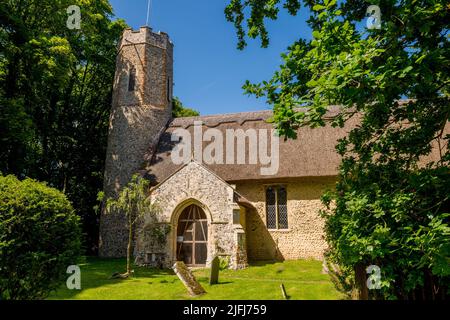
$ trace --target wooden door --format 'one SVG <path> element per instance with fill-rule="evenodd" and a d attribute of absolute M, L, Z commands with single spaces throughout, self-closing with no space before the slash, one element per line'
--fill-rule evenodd
<path fill-rule="evenodd" d="M 184 209 L 179 218 L 177 230 L 177 260 L 182 261 L 189 266 L 203 266 L 206 264 L 207 254 L 208 230 L 208 224 L 206 216 L 202 209 L 198 206 L 193 204 Z"/>

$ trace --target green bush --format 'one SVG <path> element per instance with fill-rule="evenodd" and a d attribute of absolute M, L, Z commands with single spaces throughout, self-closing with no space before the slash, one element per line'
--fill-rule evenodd
<path fill-rule="evenodd" d="M 78 215 L 76 216 L 70 203 L 62 192 L 30 179 L 20 181 L 12 175 L 4 177 L 0 176 L 0 299 L 43 299 L 54 289 L 60 286 L 66 274 L 67 267 L 76 263 L 80 254 L 81 232 Z"/>

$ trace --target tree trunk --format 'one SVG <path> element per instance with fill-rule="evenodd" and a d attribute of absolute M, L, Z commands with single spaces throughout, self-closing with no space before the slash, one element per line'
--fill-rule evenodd
<path fill-rule="evenodd" d="M 357 292 L 357 299 L 362 300 L 368 300 L 369 296 L 369 294 L 367 284 L 367 276 L 365 267 L 361 264 L 357 264 L 355 267 L 355 281 Z"/>
<path fill-rule="evenodd" d="M 131 216 L 130 214 L 129 223 L 129 233 L 127 251 L 127 272 L 128 276 L 131 276 L 131 259 L 132 251 L 133 233 L 133 225 Z"/>

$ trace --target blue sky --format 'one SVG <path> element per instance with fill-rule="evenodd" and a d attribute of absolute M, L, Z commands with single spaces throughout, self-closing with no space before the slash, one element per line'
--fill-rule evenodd
<path fill-rule="evenodd" d="M 154 31 L 163 31 L 168 33 L 175 45 L 174 57 L 175 61 L 174 70 L 174 95 L 179 97 L 184 104 L 197 110 L 203 115 L 269 109 L 264 99 L 257 99 L 244 95 L 242 85 L 247 79 L 253 82 L 257 82 L 270 79 L 273 73 L 281 63 L 280 54 L 287 49 L 288 45 L 301 37 L 310 38 L 311 33 L 305 22 L 309 16 L 303 8 L 298 16 L 292 17 L 284 11 L 277 21 L 268 23 L 271 40 L 270 47 L 266 49 L 260 48 L 260 40 L 252 40 L 244 51 L 240 51 L 236 48 L 237 40 L 233 25 L 227 22 L 224 15 L 224 9 L 229 0 L 152 0 L 152 8 L 150 18 L 150 25 Z M 122 18 L 134 29 L 146 24 L 147 0 L 110 0 L 117 17 Z"/>

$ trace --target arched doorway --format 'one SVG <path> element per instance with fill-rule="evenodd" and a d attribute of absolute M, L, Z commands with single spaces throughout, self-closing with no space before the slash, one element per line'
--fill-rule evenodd
<path fill-rule="evenodd" d="M 205 213 L 200 207 L 194 204 L 191 204 L 183 210 L 178 220 L 177 229 L 177 250 L 176 252 L 178 261 L 184 261 L 186 265 L 193 266 L 203 266 L 206 264 L 207 256 L 208 230 L 208 221 Z"/>

